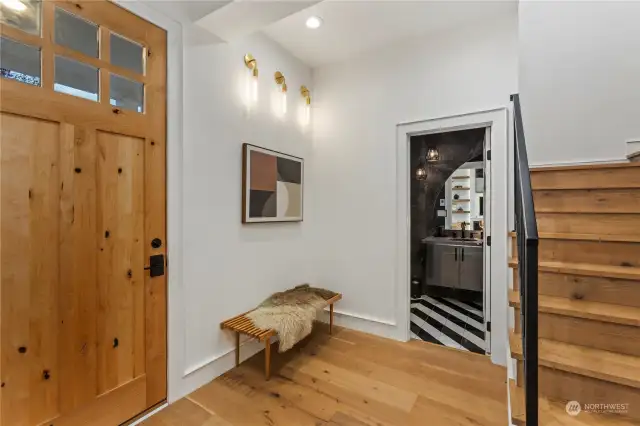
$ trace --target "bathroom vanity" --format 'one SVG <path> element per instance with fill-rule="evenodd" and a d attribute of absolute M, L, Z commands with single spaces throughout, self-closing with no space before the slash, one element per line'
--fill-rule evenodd
<path fill-rule="evenodd" d="M 422 240 L 425 247 L 425 284 L 435 286 L 483 292 L 483 240 L 468 238 L 469 239 L 446 237 L 429 237 Z"/>

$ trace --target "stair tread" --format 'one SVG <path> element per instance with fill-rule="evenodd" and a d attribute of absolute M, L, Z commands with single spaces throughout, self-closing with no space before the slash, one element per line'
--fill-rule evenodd
<path fill-rule="evenodd" d="M 576 317 L 606 322 L 635 326 L 640 326 L 640 308 L 635 307 L 580 300 L 574 300 L 566 298 L 553 296 L 539 295 L 538 298 L 539 311 L 543 312 Z M 513 307 L 520 307 L 520 295 L 518 291 L 509 290 L 509 305 Z"/>
<path fill-rule="evenodd" d="M 590 164 L 563 165 L 559 166 L 542 166 L 532 167 L 530 170 L 531 173 L 535 173 L 555 171 L 589 170 L 615 169 L 624 168 L 629 168 L 640 167 L 640 165 L 636 163 L 630 162 L 618 162 L 614 163 Z"/>
<path fill-rule="evenodd" d="M 591 241 L 621 242 L 625 242 L 636 243 L 640 242 L 640 236 L 636 235 L 622 235 L 600 234 L 567 233 L 539 232 L 539 239 L 555 239 L 568 240 Z M 517 234 L 513 231 L 509 232 L 509 237 L 515 238 Z"/>
<path fill-rule="evenodd" d="M 545 339 L 539 339 L 539 365 L 593 378 L 636 388 L 640 388 L 640 358 L 633 356 L 617 353 Z M 522 361 L 522 336 L 513 332 L 513 329 L 510 333 L 510 341 L 512 357 Z"/>
<path fill-rule="evenodd" d="M 636 280 L 640 280 L 640 268 L 586 263 L 577 263 L 553 261 L 539 261 L 539 271 L 554 272 L 575 275 L 595 276 L 613 278 Z M 510 258 L 509 262 L 509 266 L 513 268 L 518 268 L 518 263 L 517 258 Z"/>

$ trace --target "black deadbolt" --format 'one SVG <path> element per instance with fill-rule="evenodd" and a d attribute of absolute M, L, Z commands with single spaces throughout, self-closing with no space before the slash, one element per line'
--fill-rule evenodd
<path fill-rule="evenodd" d="M 162 240 L 158 238 L 154 238 L 151 243 L 152 248 L 160 248 L 162 245 Z"/>

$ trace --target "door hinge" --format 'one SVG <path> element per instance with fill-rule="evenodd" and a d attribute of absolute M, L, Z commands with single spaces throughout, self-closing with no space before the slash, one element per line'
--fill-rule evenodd
<path fill-rule="evenodd" d="M 491 322 L 489 322 L 491 321 L 487 322 L 487 332 L 491 332 Z"/>
<path fill-rule="evenodd" d="M 486 160 L 487 159 L 489 162 L 491 159 L 491 150 L 487 150 Z"/>
<path fill-rule="evenodd" d="M 487 239 L 487 246 L 491 246 L 491 236 L 488 236 Z"/>

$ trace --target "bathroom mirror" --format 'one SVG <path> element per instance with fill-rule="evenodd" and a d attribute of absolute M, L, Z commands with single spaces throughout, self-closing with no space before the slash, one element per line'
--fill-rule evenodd
<path fill-rule="evenodd" d="M 444 201 L 444 209 L 446 210 L 445 229 L 456 230 L 462 229 L 463 222 L 466 230 L 481 230 L 484 226 L 484 162 L 478 161 L 465 163 L 455 171 L 446 182 L 442 194 Z"/>

